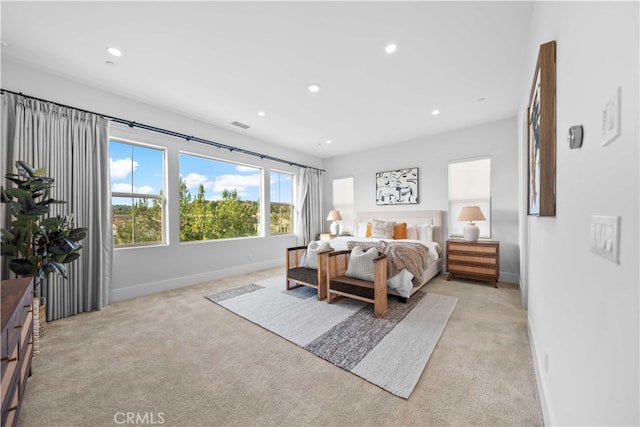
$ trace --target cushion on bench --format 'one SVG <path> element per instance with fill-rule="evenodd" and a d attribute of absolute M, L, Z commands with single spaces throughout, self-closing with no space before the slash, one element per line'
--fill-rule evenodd
<path fill-rule="evenodd" d="M 338 291 L 370 299 L 374 299 L 374 294 L 373 283 L 371 282 L 345 276 L 339 276 L 330 280 L 330 290 Z"/>
<path fill-rule="evenodd" d="M 287 278 L 289 279 L 296 280 L 317 286 L 318 284 L 318 270 L 304 267 L 295 267 L 287 270 Z"/>

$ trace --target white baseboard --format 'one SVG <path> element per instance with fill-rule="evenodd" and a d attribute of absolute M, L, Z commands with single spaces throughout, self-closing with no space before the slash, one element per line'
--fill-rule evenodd
<path fill-rule="evenodd" d="M 531 324 L 529 317 L 527 320 L 527 330 L 529 338 L 531 353 L 539 398 L 543 417 L 544 426 L 551 426 L 555 424 L 552 421 L 553 418 L 549 407 L 547 403 L 548 401 L 546 390 L 544 383 L 544 373 L 540 366 L 538 358 L 535 343 L 534 335 Z"/>
<path fill-rule="evenodd" d="M 282 266 L 284 270 L 283 260 L 279 259 L 258 263 L 248 264 L 231 268 L 202 273 L 159 281 L 146 283 L 119 289 L 112 289 L 110 295 L 110 302 L 114 302 L 138 297 L 192 285 L 212 280 L 261 270 L 275 267 Z"/>
<path fill-rule="evenodd" d="M 519 285 L 520 283 L 520 278 L 518 274 L 509 272 L 501 271 L 500 270 L 499 281 L 503 282 L 514 283 Z"/>

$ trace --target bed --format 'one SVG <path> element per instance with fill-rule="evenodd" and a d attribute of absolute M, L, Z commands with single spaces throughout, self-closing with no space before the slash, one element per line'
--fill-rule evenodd
<path fill-rule="evenodd" d="M 443 243 L 442 222 L 443 212 L 438 210 L 419 210 L 414 211 L 395 211 L 361 212 L 356 215 L 356 225 L 355 236 L 339 236 L 329 241 L 330 246 L 336 251 L 350 250 L 355 246 L 360 246 L 364 249 L 375 246 L 381 251 L 386 253 L 389 260 L 389 276 L 387 293 L 404 298 L 408 298 L 434 277 L 441 273 L 443 265 L 441 254 Z M 387 239 L 371 237 L 363 237 L 362 226 L 374 222 L 374 220 L 407 224 L 407 231 L 414 226 L 422 226 L 422 230 L 429 230 L 430 237 L 409 235 L 409 237 L 419 237 L 421 238 Z M 397 265 L 403 265 L 403 258 L 411 253 L 409 250 L 411 246 L 417 246 L 426 247 L 426 256 L 422 257 L 419 265 L 407 263 L 407 268 L 411 270 L 412 274 L 407 274 L 406 269 L 393 269 L 395 255 Z"/>

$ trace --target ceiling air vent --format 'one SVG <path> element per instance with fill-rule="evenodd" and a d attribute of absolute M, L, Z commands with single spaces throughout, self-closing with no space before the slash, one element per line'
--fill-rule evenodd
<path fill-rule="evenodd" d="M 246 124 L 236 121 L 235 121 L 230 124 L 239 127 L 243 129 L 248 129 L 250 126 Z"/>

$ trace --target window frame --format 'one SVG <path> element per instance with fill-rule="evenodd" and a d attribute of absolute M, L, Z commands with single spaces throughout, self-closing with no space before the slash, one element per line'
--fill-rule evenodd
<path fill-rule="evenodd" d="M 162 227 L 161 234 L 162 240 L 154 242 L 146 242 L 119 244 L 113 243 L 113 249 L 119 249 L 138 248 L 156 246 L 166 246 L 169 244 L 168 239 L 168 221 L 166 187 L 167 189 L 167 147 L 148 143 L 119 136 L 109 135 L 109 156 L 111 160 L 111 141 L 123 144 L 157 150 L 162 153 L 162 168 L 163 172 L 162 183 L 162 188 L 158 194 L 152 194 L 132 192 L 128 193 L 124 192 L 116 192 L 112 191 L 111 175 L 110 177 L 111 209 L 111 220 L 113 225 L 113 199 L 116 197 L 132 199 L 132 207 L 133 205 L 133 199 L 152 199 L 160 201 L 161 213 L 161 223 Z M 131 175 L 132 189 L 133 191 L 133 179 L 134 171 L 132 167 Z M 132 225 L 132 234 L 134 234 L 134 228 Z M 133 154 L 131 161 L 134 161 Z"/>
<path fill-rule="evenodd" d="M 479 221 L 475 224 L 480 228 L 480 239 L 491 239 L 492 233 L 491 210 L 491 168 L 492 160 L 490 155 L 453 160 L 448 161 L 448 193 L 449 225 L 449 238 L 463 238 L 462 231 L 463 227 L 462 223 L 457 220 L 462 207 L 464 206 L 479 205 L 487 221 Z M 488 197 L 476 197 L 457 199 L 452 200 L 451 195 L 451 165 L 457 164 L 474 162 L 488 160 Z M 460 230 L 459 233 L 454 230 Z"/>
<path fill-rule="evenodd" d="M 270 193 L 269 196 L 269 231 L 271 236 L 287 236 L 295 234 L 295 175 L 294 173 L 281 170 L 277 169 L 269 169 L 269 188 L 271 193 L 271 186 L 272 181 L 271 178 L 271 174 L 276 173 L 282 175 L 286 175 L 290 176 L 291 180 L 291 202 L 289 203 L 279 202 L 281 201 L 275 202 L 271 199 L 271 195 Z M 271 214 L 271 208 L 274 203 L 289 205 L 291 209 L 291 231 L 282 233 L 272 233 Z"/>

